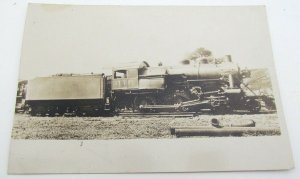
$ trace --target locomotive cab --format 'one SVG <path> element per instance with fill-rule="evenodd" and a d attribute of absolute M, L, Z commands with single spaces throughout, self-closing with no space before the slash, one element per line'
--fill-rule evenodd
<path fill-rule="evenodd" d="M 137 108 L 143 103 L 147 103 L 156 104 L 158 96 L 164 92 L 165 88 L 165 79 L 166 71 L 165 67 L 150 67 L 147 62 L 144 61 L 140 63 L 129 63 L 120 67 L 113 68 L 112 74 L 112 95 L 115 101 L 117 101 L 115 105 L 117 109 Z"/>
<path fill-rule="evenodd" d="M 134 68 L 129 68 L 131 69 L 117 69 L 113 71 L 112 88 L 114 90 L 122 90 L 133 89 L 137 89 L 138 87 L 138 69 Z"/>
<path fill-rule="evenodd" d="M 117 67 L 113 69 L 112 87 L 112 91 L 115 93 L 121 92 L 122 93 L 126 92 L 127 93 L 143 93 L 143 91 L 156 90 L 160 90 L 164 89 L 165 80 L 164 79 L 164 75 L 166 74 L 166 70 L 162 67 L 150 67 L 148 63 L 144 61 L 141 63 L 130 63 L 129 65 L 125 65 L 121 67 Z"/>

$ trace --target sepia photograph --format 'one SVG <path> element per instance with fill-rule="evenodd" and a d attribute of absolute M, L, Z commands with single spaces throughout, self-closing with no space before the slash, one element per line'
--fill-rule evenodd
<path fill-rule="evenodd" d="M 33 167 L 29 169 L 18 163 L 24 153 L 15 152 L 22 150 L 22 146 L 28 149 L 28 141 L 38 145 L 50 143 L 58 141 L 59 145 L 71 142 L 79 142 L 79 146 L 96 141 L 114 143 L 146 142 L 151 140 L 148 145 L 158 142 L 165 145 L 169 142 L 179 145 L 183 142 L 204 140 L 209 143 L 216 140 L 234 142 L 251 140 L 258 143 L 264 140 L 283 141 L 283 147 L 288 153 L 289 147 L 276 80 L 266 14 L 263 6 L 217 7 L 183 6 L 95 6 L 30 4 L 27 13 L 20 64 L 18 86 L 16 94 L 15 113 L 13 121 L 10 166 L 11 173 L 76 172 L 91 172 L 90 170 L 77 170 L 72 165 L 66 170 L 53 170 L 49 167 L 39 171 Z M 92 172 L 206 171 L 269 169 L 279 169 L 290 168 L 292 160 L 288 156 L 283 164 L 257 165 L 260 161 L 250 161 L 253 167 L 235 167 L 224 168 L 208 164 L 206 169 L 196 164 L 192 167 L 166 168 L 155 169 L 151 168 L 129 169 L 112 166 L 108 169 L 94 169 Z M 271 151 L 268 157 L 274 157 Z M 25 157 L 27 163 L 32 160 Z M 244 148 L 247 143 L 239 146 Z M 280 147 L 273 152 L 279 151 Z"/>

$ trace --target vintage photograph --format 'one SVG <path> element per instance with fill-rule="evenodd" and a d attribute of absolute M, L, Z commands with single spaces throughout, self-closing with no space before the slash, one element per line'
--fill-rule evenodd
<path fill-rule="evenodd" d="M 46 12 L 51 11 L 53 15 L 43 19 L 37 14 L 29 14 L 26 24 L 28 28 L 25 32 L 32 38 L 27 42 L 25 37 L 16 102 L 16 113 L 12 135 L 13 139 L 125 139 L 148 138 L 167 138 L 203 136 L 247 136 L 280 135 L 280 130 L 270 74 L 268 69 L 273 67 L 265 54 L 266 46 L 260 43 L 263 27 L 258 26 L 254 8 L 248 8 L 247 16 L 235 17 L 233 11 L 241 11 L 236 7 L 226 19 L 222 14 L 209 19 L 210 8 L 200 13 L 196 11 L 188 12 L 183 11 L 175 14 L 171 11 L 156 13 L 161 8 L 146 8 L 146 12 L 121 11 L 118 15 L 112 13 L 116 7 L 110 7 L 102 11 L 83 13 L 74 24 L 68 21 L 69 16 L 76 16 L 77 8 L 73 6 L 60 6 L 42 5 L 38 10 Z M 86 18 L 92 22 L 83 28 L 77 27 Z M 178 18 L 184 13 L 186 20 Z M 54 30 L 47 32 L 49 26 Z M 64 33 L 66 37 L 58 37 Z"/>
<path fill-rule="evenodd" d="M 24 33 L 17 94 L 13 123 L 10 168 L 11 173 L 44 172 L 107 172 L 200 171 L 273 169 L 290 167 L 290 158 L 277 166 L 265 158 L 274 158 L 273 154 L 281 148 L 274 149 L 274 153 L 269 152 L 275 142 L 280 146 L 285 146 L 287 136 L 280 104 L 266 15 L 263 6 L 225 7 L 169 6 L 92 6 L 29 4 Z M 53 154 L 57 152 L 64 153 L 62 159 L 72 158 L 74 162 L 79 157 L 87 157 L 86 162 L 94 160 L 90 151 L 97 149 L 98 156 L 107 157 L 109 161 L 119 161 L 112 166 L 106 166 L 107 160 L 96 160 L 100 165 L 94 169 L 79 163 L 73 165 L 65 164 L 63 169 L 57 169 L 55 163 L 63 163 L 69 160 L 53 159 Z M 222 163 L 228 160 L 220 158 L 211 160 L 212 154 L 216 152 L 224 156 L 244 154 L 238 148 L 252 148 L 256 148 L 255 157 L 247 156 L 254 161 L 244 162 L 246 165 L 239 165 L 241 157 L 229 157 L 236 161 L 228 167 Z M 135 155 L 126 161 L 150 161 L 157 167 L 136 167 L 116 158 L 120 153 L 116 151 L 116 145 L 125 149 L 121 153 L 126 157 L 142 152 L 141 156 Z M 222 165 L 211 165 L 198 161 L 191 161 L 183 155 L 191 155 L 196 154 Z M 182 160 L 186 161 L 175 168 L 171 163 L 158 168 L 157 162 Z M 35 162 L 33 158 L 46 159 L 52 166 L 44 167 L 40 162 Z M 184 153 L 183 146 L 190 146 L 191 152 Z M 265 146 L 259 144 L 266 139 L 273 142 L 265 142 Z M 32 150 L 37 152 L 38 157 L 33 157 Z M 171 150 L 177 157 L 169 157 Z M 73 145 L 74 150 L 70 153 L 66 153 Z M 216 148 L 216 140 L 219 144 L 224 143 Z M 278 160 L 284 156 L 278 155 Z M 225 149 L 230 146 L 235 148 Z"/>

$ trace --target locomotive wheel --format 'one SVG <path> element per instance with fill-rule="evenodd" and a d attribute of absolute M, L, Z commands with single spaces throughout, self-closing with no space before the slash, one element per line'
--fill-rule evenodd
<path fill-rule="evenodd" d="M 38 115 L 38 114 L 43 117 L 46 115 L 46 108 L 43 106 L 34 106 L 36 107 L 32 107 L 32 110 L 31 115 L 34 116 Z"/>
<path fill-rule="evenodd" d="M 94 110 L 90 111 L 90 116 L 94 117 L 98 117 L 101 116 L 101 113 L 100 109 L 92 109 Z"/>
<path fill-rule="evenodd" d="M 151 96 L 136 96 L 136 98 L 134 100 L 134 106 L 133 110 L 136 111 L 141 111 L 140 105 L 141 106 L 153 105 L 157 104 L 157 102 L 155 98 Z"/>
<path fill-rule="evenodd" d="M 56 107 L 54 106 L 50 106 L 52 107 L 48 107 L 47 112 L 48 116 L 50 117 L 54 117 L 56 113 Z"/>
<path fill-rule="evenodd" d="M 50 117 L 54 117 L 55 116 L 55 112 L 56 111 L 52 110 L 48 112 L 48 116 Z"/>
<path fill-rule="evenodd" d="M 269 99 L 265 99 L 267 100 L 264 100 L 265 106 L 268 110 L 276 110 L 276 107 L 275 102 Z"/>
<path fill-rule="evenodd" d="M 36 107 L 32 106 L 30 112 L 31 117 L 32 116 L 36 116 L 37 114 Z"/>
<path fill-rule="evenodd" d="M 40 112 L 40 116 L 45 117 L 46 115 L 46 113 L 44 112 Z"/>
<path fill-rule="evenodd" d="M 65 112 L 65 109 L 60 106 L 56 106 L 54 110 L 55 117 L 56 116 L 63 116 Z"/>
<path fill-rule="evenodd" d="M 247 109 L 252 113 L 258 113 L 260 111 L 261 107 L 261 105 L 259 101 L 255 100 L 248 100 L 246 104 Z"/>
<path fill-rule="evenodd" d="M 79 109 L 79 110 L 76 111 L 76 116 L 81 117 L 86 116 L 88 114 L 84 111 Z"/>
<path fill-rule="evenodd" d="M 59 116 L 63 116 L 65 112 L 65 109 L 64 109 L 60 107 L 58 107 L 57 110 L 56 114 Z"/>

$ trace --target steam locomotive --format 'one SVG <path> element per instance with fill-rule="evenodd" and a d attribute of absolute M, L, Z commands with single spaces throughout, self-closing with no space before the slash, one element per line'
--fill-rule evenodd
<path fill-rule="evenodd" d="M 112 75 L 98 74 L 91 74 L 87 75 L 77 74 L 58 74 L 48 77 L 39 77 L 28 81 L 26 89 L 25 109 L 33 116 L 38 115 L 45 116 L 66 115 L 89 116 L 112 115 L 124 111 L 145 112 L 178 111 L 194 111 L 209 110 L 215 113 L 225 113 L 235 110 L 246 110 L 253 113 L 259 112 L 261 108 L 261 101 L 274 108 L 275 107 L 274 98 L 266 96 L 247 95 L 243 89 L 243 79 L 250 76 L 249 70 L 241 70 L 238 65 L 232 62 L 230 56 L 226 56 L 221 62 L 216 60 L 210 61 L 204 58 L 193 65 L 169 66 L 158 66 L 152 67 L 145 61 L 138 63 L 131 63 L 117 67 L 112 68 Z"/>

